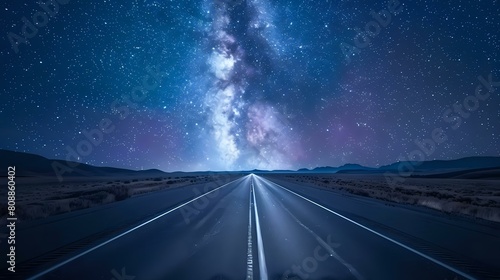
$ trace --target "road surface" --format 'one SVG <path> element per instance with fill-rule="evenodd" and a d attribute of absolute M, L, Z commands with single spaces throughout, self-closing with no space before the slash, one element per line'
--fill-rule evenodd
<path fill-rule="evenodd" d="M 275 182 L 257 175 L 250 174 L 178 204 L 133 226 L 46 264 L 30 275 L 27 279 L 113 279 L 117 280 L 166 279 L 228 280 L 237 279 L 351 279 L 355 280 L 376 279 L 493 279 L 500 276 L 493 264 L 464 256 L 452 247 L 462 245 L 458 239 L 452 245 L 434 243 L 439 237 L 422 240 L 422 235 L 412 236 L 398 230 L 393 224 L 399 218 L 419 228 L 446 228 L 449 235 L 454 233 L 472 238 L 488 238 L 491 250 L 500 244 L 500 237 L 490 232 L 473 231 L 456 224 L 422 219 L 423 215 L 374 202 L 341 196 L 325 190 L 304 188 Z M 387 224 L 376 222 L 376 215 L 388 218 Z"/>

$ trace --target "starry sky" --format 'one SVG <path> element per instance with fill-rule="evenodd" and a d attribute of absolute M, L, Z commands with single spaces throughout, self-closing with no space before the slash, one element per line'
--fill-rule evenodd
<path fill-rule="evenodd" d="M 35 153 L 49 158 L 68 159 L 95 165 L 137 169 L 156 168 L 168 171 L 267 169 L 287 169 L 356 163 L 368 166 L 379 166 L 397 161 L 419 148 L 416 142 L 431 139 L 434 129 L 441 129 L 446 138 L 424 159 L 449 159 L 479 155 L 500 155 L 500 90 L 489 92 L 486 83 L 500 85 L 500 3 L 496 0 L 468 1 L 416 0 L 410 1 L 346 0 L 121 0 L 59 0 L 59 5 L 42 7 L 34 1 L 9 1 L 0 5 L 2 33 L 0 62 L 0 148 Z M 482 85 L 481 99 L 475 97 L 476 89 Z"/>

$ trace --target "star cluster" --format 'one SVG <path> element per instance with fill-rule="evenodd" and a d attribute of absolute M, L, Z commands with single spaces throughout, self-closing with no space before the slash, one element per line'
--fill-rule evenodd
<path fill-rule="evenodd" d="M 82 1 L 60 1 L 57 9 L 32 2 L 11 2 L 2 4 L 0 21 L 4 34 L 0 49 L 1 70 L 0 107 L 0 148 L 35 153 L 51 158 L 76 160 L 90 164 L 138 169 L 157 168 L 168 171 L 266 169 L 290 169 L 350 163 L 377 166 L 394 162 L 415 150 L 418 142 L 432 137 L 432 130 L 442 129 L 447 138 L 425 159 L 450 159 L 468 156 L 500 154 L 500 90 L 492 91 L 488 98 L 470 102 L 478 86 L 488 87 L 478 77 L 497 84 L 500 79 L 500 4 L 496 1 L 441 1 L 435 0 L 401 1 L 199 0 L 174 1 L 170 0 Z M 372 15 L 397 4 L 399 8 L 384 25 Z M 99 128 L 104 119 L 113 129 L 99 137 L 91 132 Z M 381 28 L 369 37 L 364 28 L 375 22 Z M 93 143 L 89 150 L 81 147 L 82 140 Z M 360 39 L 369 39 L 369 44 L 359 46 Z M 37 31 L 25 27 L 27 20 Z M 47 15 L 47 23 L 40 16 L 43 12 Z"/>

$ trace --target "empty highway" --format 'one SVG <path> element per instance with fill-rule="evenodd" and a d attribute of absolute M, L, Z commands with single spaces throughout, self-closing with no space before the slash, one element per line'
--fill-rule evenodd
<path fill-rule="evenodd" d="M 464 255 L 468 250 L 462 240 L 482 240 L 476 245 L 494 248 L 500 244 L 499 236 L 475 226 L 449 222 L 445 218 L 385 205 L 373 200 L 343 196 L 330 191 L 273 181 L 257 175 L 250 174 L 181 202 L 131 227 L 44 265 L 27 279 L 129 279 L 205 279 L 209 280 L 256 279 L 440 279 L 494 279 L 497 272 L 491 263 Z"/>

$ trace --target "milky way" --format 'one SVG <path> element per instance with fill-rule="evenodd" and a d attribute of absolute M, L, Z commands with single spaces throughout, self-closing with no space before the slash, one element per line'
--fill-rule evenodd
<path fill-rule="evenodd" d="M 212 20 L 209 33 L 209 42 L 211 46 L 207 61 L 209 68 L 207 72 L 213 79 L 205 98 L 213 140 L 220 155 L 219 158 L 224 168 L 264 168 L 269 169 L 288 168 L 291 158 L 299 152 L 291 143 L 292 135 L 288 130 L 286 118 L 271 105 L 259 100 L 263 93 L 251 88 L 250 83 L 265 83 L 265 71 L 262 67 L 263 63 L 271 63 L 276 52 L 269 45 L 270 39 L 266 38 L 266 28 L 272 27 L 272 22 L 268 21 L 266 15 L 268 13 L 258 1 L 215 1 L 213 5 Z"/>

